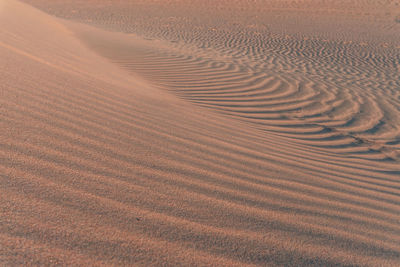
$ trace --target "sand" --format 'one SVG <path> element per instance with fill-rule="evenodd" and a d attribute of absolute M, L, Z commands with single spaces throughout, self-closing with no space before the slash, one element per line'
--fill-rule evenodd
<path fill-rule="evenodd" d="M 400 11 L 397 1 L 271 1 L 188 1 L 25 0 L 0 0 L 0 265 L 135 266 L 400 266 L 400 25 L 396 19 Z"/>

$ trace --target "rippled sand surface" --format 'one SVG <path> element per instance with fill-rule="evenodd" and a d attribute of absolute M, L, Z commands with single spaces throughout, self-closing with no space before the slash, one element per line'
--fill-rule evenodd
<path fill-rule="evenodd" d="M 240 0 L 168 1 L 48 0 L 0 1 L 0 255 L 0 265 L 41 265 L 240 266 L 400 266 L 400 5 L 399 1 Z"/>

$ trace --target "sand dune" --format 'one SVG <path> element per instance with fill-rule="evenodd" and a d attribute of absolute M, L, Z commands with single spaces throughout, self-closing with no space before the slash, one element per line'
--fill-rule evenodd
<path fill-rule="evenodd" d="M 320 29 L 327 37 L 309 37 L 308 28 L 298 35 L 261 30 L 261 23 L 251 28 L 240 19 L 238 23 L 210 21 L 200 15 L 187 20 L 188 1 L 122 1 L 51 1 L 33 0 L 25 1 L 63 19 L 57 18 L 24 3 L 0 0 L 0 127 L 0 265 L 41 265 L 238 266 L 400 266 L 400 123 L 399 66 L 400 52 L 396 47 L 397 39 L 378 31 L 394 26 L 394 20 L 382 18 L 369 36 L 361 35 L 351 43 L 343 36 L 324 25 Z M 352 12 L 358 13 L 360 0 L 344 14 L 332 3 L 331 16 L 348 18 L 343 23 L 365 22 L 365 8 L 378 17 L 380 10 L 367 5 L 357 17 L 350 19 Z M 231 9 L 219 11 L 226 1 L 215 1 L 215 12 L 237 12 L 248 16 L 261 1 L 236 1 Z M 305 1 L 291 1 L 286 11 L 272 0 L 270 7 L 283 17 L 287 11 L 304 9 Z M 320 19 L 324 5 L 309 19 Z M 198 10 L 203 10 L 209 2 L 198 1 Z M 163 26 L 164 19 L 170 20 L 169 30 Z M 386 1 L 394 8 L 396 1 Z M 128 15 L 132 7 L 139 10 Z"/>

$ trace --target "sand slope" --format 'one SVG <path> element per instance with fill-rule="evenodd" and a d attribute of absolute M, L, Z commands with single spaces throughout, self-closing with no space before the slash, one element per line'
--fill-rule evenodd
<path fill-rule="evenodd" d="M 269 123 L 278 112 L 301 106 L 318 93 L 321 99 L 338 98 L 323 83 L 306 77 L 304 81 L 278 74 L 273 75 L 241 69 L 245 62 L 234 64 L 213 60 L 202 59 L 200 52 L 209 57 L 206 52 L 161 41 L 147 41 L 136 35 L 109 32 L 57 19 L 17 1 L 0 1 L 0 117 L 0 265 L 7 265 L 159 265 L 205 265 L 224 266 L 269 265 L 320 266 L 343 265 L 394 266 L 400 263 L 400 221 L 399 170 L 395 147 L 375 153 L 356 153 L 347 129 L 343 129 L 346 148 L 332 146 L 339 140 L 328 134 L 328 143 L 322 146 L 325 122 L 314 126 L 308 122 L 302 130 L 282 131 L 284 125 L 296 122 L 296 118 L 276 119 L 281 125 Z M 243 116 L 247 112 L 271 115 L 265 123 L 254 123 L 256 116 Z M 349 93 L 336 88 L 344 103 Z M 387 139 L 397 135 L 398 128 L 389 133 Z M 303 111 L 318 114 L 318 106 L 312 105 L 314 111 Z M 303 136 L 310 131 L 310 141 Z M 296 83 L 302 90 L 291 88 Z"/>
<path fill-rule="evenodd" d="M 260 129 L 271 131 L 296 139 L 303 143 L 356 157 L 374 160 L 400 160 L 400 108 L 399 103 L 400 71 L 400 25 L 395 20 L 400 11 L 400 5 L 395 1 L 372 1 L 364 0 L 344 1 L 252 0 L 228 1 L 139 1 L 114 1 L 98 0 L 90 2 L 79 0 L 50 2 L 46 0 L 24 0 L 55 15 L 114 31 L 129 33 L 130 37 L 117 40 L 115 36 L 102 37 L 87 33 L 81 36 L 96 51 L 134 73 L 138 74 L 183 98 L 258 125 Z M 138 44 L 130 42 L 131 34 L 151 42 Z"/>

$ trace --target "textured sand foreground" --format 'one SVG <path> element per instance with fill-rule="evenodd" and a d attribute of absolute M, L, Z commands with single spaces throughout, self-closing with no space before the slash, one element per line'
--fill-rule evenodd
<path fill-rule="evenodd" d="M 386 1 L 385 9 L 378 8 L 369 1 L 332 1 L 328 15 L 323 16 L 326 6 L 315 0 L 308 2 L 319 7 L 311 14 L 307 1 L 285 1 L 290 6 L 284 9 L 275 1 L 236 1 L 226 9 L 227 1 L 215 0 L 211 15 L 207 15 L 211 1 L 59 1 L 25 0 L 42 11 L 20 1 L 0 0 L 0 265 L 57 265 L 226 266 L 400 266 L 400 73 L 399 28 L 396 1 Z M 270 16 L 261 17 L 264 6 L 268 6 Z M 339 19 L 339 29 L 332 27 L 331 20 Z M 364 34 L 362 27 L 367 21 L 369 30 Z M 315 21 L 323 21 L 314 29 Z"/>

